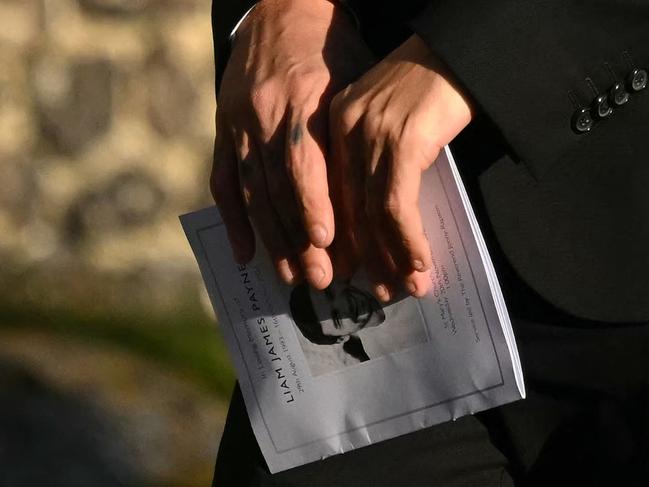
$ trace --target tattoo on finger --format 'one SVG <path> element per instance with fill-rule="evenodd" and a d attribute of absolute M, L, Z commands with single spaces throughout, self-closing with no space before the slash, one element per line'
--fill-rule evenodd
<path fill-rule="evenodd" d="M 303 136 L 303 130 L 301 124 L 297 124 L 291 129 L 290 134 L 290 141 L 292 145 L 296 145 L 297 144 L 302 140 Z"/>

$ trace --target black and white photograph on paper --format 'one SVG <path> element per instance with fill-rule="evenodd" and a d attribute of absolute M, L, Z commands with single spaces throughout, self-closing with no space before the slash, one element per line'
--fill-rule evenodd
<path fill-rule="evenodd" d="M 428 341 L 426 327 L 418 300 L 403 293 L 389 303 L 382 305 L 371 292 L 369 284 L 362 274 L 356 274 L 350 279 L 336 280 L 323 291 L 317 291 L 303 282 L 292 288 L 289 301 L 290 316 L 299 332 L 298 339 L 312 375 L 316 376 L 336 371 L 423 344 Z"/>

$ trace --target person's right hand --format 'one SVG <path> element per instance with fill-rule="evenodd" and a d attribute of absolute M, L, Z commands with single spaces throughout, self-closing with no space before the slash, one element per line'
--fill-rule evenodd
<path fill-rule="evenodd" d="M 213 196 L 226 226 L 235 257 L 239 263 L 247 263 L 255 254 L 255 238 L 251 223 L 268 250 L 280 276 L 286 283 L 295 283 L 302 275 L 316 289 L 324 289 L 331 281 L 333 273 L 332 264 L 326 249 L 334 238 L 334 217 L 328 190 L 325 150 L 327 144 L 329 101 L 333 95 L 369 68 L 373 59 L 347 13 L 327 0 L 262 0 L 240 26 L 226 69 L 218 97 L 217 128 L 212 173 L 210 183 Z"/>

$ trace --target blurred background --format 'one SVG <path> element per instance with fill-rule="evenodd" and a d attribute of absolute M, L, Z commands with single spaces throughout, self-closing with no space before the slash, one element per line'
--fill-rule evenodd
<path fill-rule="evenodd" d="M 195 263 L 176 216 L 212 203 L 207 188 L 214 128 L 213 61 L 209 0 L 0 0 L 0 487 L 205 486 L 209 485 L 233 379 L 228 357 L 206 301 Z"/>

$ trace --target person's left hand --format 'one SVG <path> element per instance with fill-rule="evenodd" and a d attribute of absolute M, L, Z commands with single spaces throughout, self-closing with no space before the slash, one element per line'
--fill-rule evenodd
<path fill-rule="evenodd" d="M 336 237 L 333 248 L 335 272 L 348 275 L 359 262 L 365 267 L 379 299 L 387 302 L 402 283 L 413 296 L 424 296 L 430 285 L 428 271 L 431 265 L 430 251 L 424 231 L 418 206 L 421 173 L 433 163 L 442 147 L 450 142 L 471 120 L 472 112 L 467 100 L 450 81 L 448 75 L 420 37 L 414 35 L 359 79 L 335 96 L 330 107 L 330 139 L 329 184 L 336 220 Z"/>

